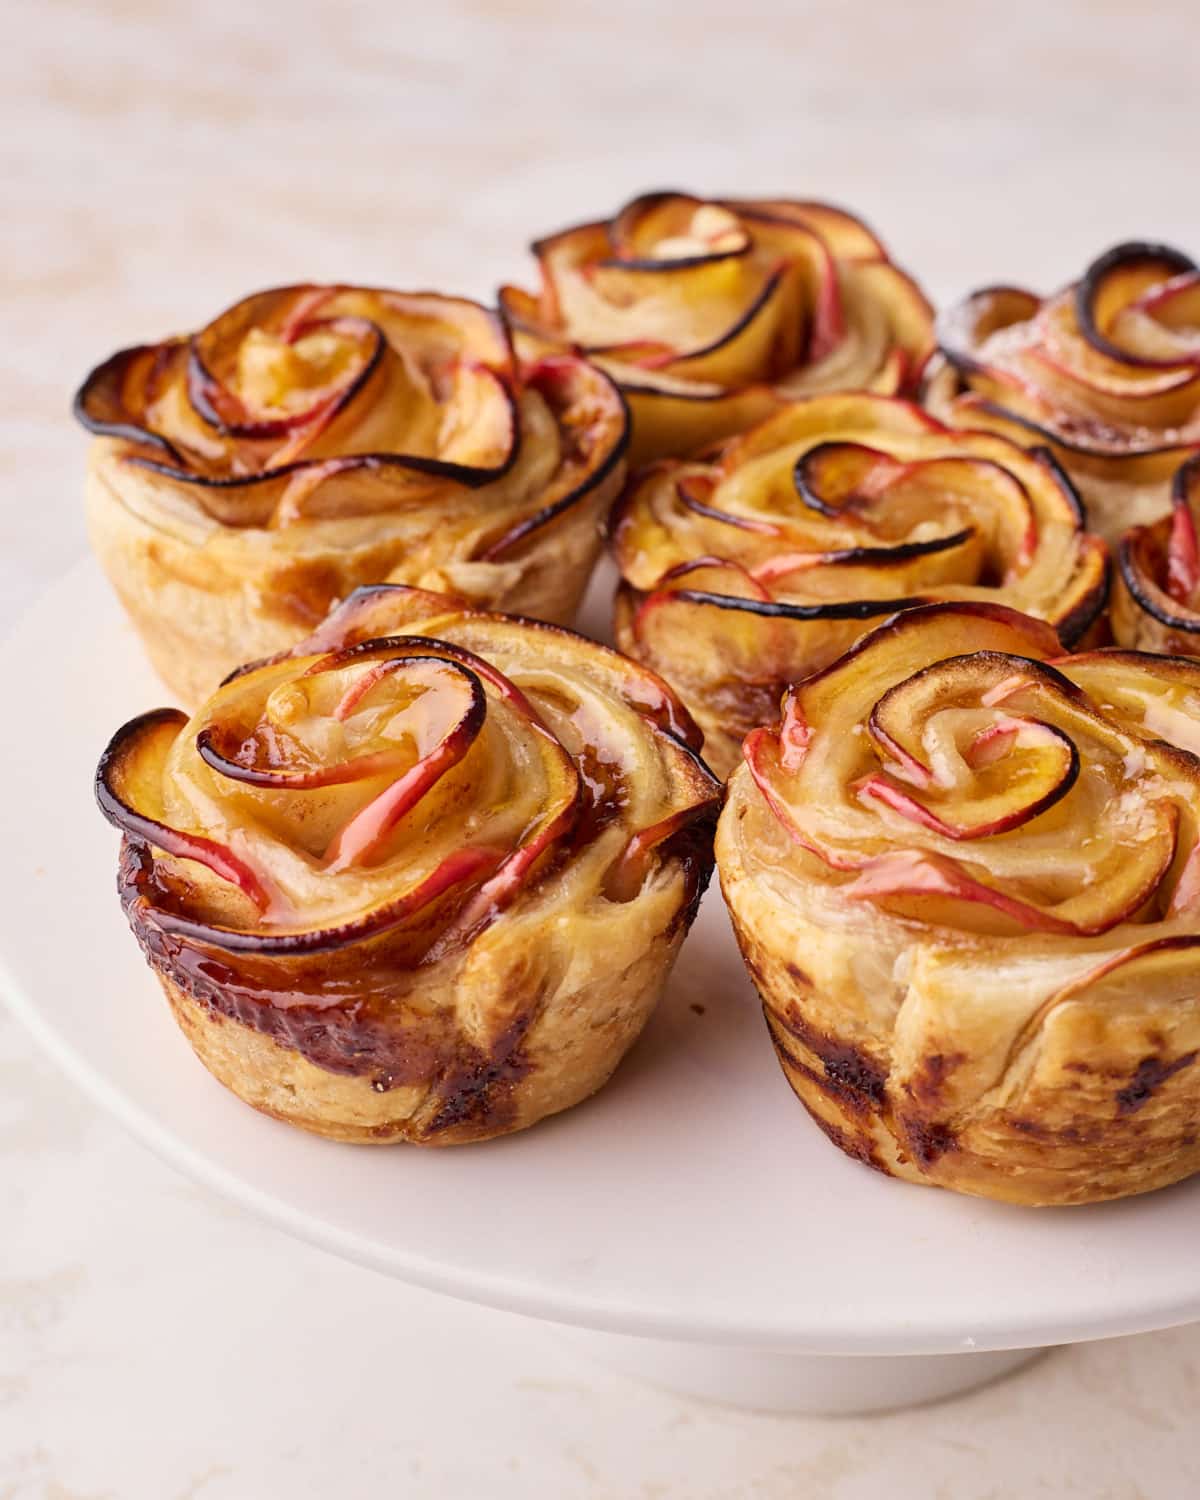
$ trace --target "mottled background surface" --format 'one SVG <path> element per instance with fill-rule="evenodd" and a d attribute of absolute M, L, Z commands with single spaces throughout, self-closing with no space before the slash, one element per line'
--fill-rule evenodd
<path fill-rule="evenodd" d="M 193 7 L 126 0 L 8 0 L 0 59 L 0 275 L 5 297 L 0 359 L 0 627 L 83 551 L 79 490 L 83 442 L 64 413 L 85 368 L 114 348 L 199 324 L 245 291 L 280 280 L 330 277 L 487 294 L 497 279 L 522 274 L 529 235 L 608 208 L 645 186 L 825 196 L 861 211 L 939 299 L 994 279 L 1055 286 L 1116 238 L 1150 235 L 1198 252 L 1196 6 L 1092 0 L 996 4 L 635 3 L 276 4 L 213 0 Z M 1088 1500 L 1184 1500 L 1200 1489 L 1200 1328 L 1055 1353 L 1025 1374 L 952 1405 L 865 1421 L 786 1420 L 718 1411 L 639 1389 L 575 1363 L 537 1326 L 410 1291 L 279 1237 L 163 1169 L 71 1092 L 9 1021 L 0 1017 L 0 1500 L 354 1500 L 367 1495 L 633 1500 L 941 1500 L 1077 1495 Z"/>

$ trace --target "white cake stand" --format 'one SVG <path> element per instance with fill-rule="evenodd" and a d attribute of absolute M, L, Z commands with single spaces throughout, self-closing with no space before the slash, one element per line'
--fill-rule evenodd
<path fill-rule="evenodd" d="M 1199 1180 L 1144 1198 L 1090 1209 L 1023 1211 L 892 1182 L 842 1157 L 811 1124 L 781 1078 L 716 891 L 710 893 L 660 1012 L 610 1085 L 591 1102 L 517 1137 L 451 1151 L 365 1150 L 316 1140 L 254 1114 L 212 1081 L 181 1038 L 121 916 L 114 891 L 116 837 L 92 805 L 91 773 L 110 732 L 128 716 L 165 699 L 95 568 L 83 564 L 50 591 L 0 650 L 7 718 L 0 755 L 4 862 L 0 871 L 0 985 L 15 1010 L 79 1085 L 171 1163 L 293 1234 L 409 1282 L 553 1322 L 602 1360 L 656 1382 L 716 1400 L 777 1410 L 862 1411 L 935 1399 L 994 1378 L 1051 1344 L 1132 1333 L 1200 1319 Z"/>

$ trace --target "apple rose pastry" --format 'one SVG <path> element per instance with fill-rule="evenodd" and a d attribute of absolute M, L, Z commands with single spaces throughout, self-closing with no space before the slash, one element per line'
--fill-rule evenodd
<path fill-rule="evenodd" d="M 1165 246 L 1129 242 L 1115 247 L 1096 259 L 1078 283 L 1046 298 L 1020 289 L 998 285 L 976 292 L 938 321 L 941 356 L 930 365 L 925 401 L 936 414 L 961 426 L 995 429 L 1020 441 L 1049 444 L 1082 492 L 1093 528 L 1111 542 L 1129 527 L 1153 521 L 1168 511 L 1171 474 L 1190 450 L 1200 448 L 1200 270 L 1187 255 Z"/>
<path fill-rule="evenodd" d="M 506 285 L 499 298 L 521 346 L 536 351 L 577 348 L 615 378 L 632 408 L 634 459 L 686 455 L 762 419 L 784 400 L 824 391 L 859 388 L 890 394 L 909 389 L 933 346 L 932 309 L 914 281 L 892 263 L 879 239 L 855 217 L 825 204 L 775 199 L 702 200 L 679 192 L 658 192 L 635 198 L 612 219 L 572 227 L 533 244 L 543 283 L 537 295 Z"/>
<path fill-rule="evenodd" d="M 615 612 L 618 645 L 671 680 L 704 730 L 706 759 L 722 775 L 734 768 L 746 732 L 775 718 L 784 687 L 835 660 L 877 620 L 930 599 L 1000 599 L 1052 623 L 1068 644 L 1077 641 L 1103 608 L 1109 583 L 1105 544 L 1082 530 L 1081 508 L 1072 489 L 1048 451 L 1029 452 L 996 435 L 951 431 L 908 402 L 863 394 L 841 394 L 794 402 L 704 461 L 661 461 L 633 482 L 614 515 L 612 541 L 622 578 Z"/>
<path fill-rule="evenodd" d="M 1117 551 L 1118 573 L 1111 612 L 1111 625 L 1114 638 L 1123 645 L 1165 653 L 1200 655 L 1200 546 L 1197 539 L 1197 523 L 1200 516 L 1200 455 L 1193 456 L 1177 470 L 1172 487 L 1172 512 L 1151 524 L 1133 528 L 1122 538 Z"/>
<path fill-rule="evenodd" d="M 1200 1170 L 1200 861 L 1197 851 L 1200 768 L 1200 662 L 1115 650 L 1063 657 L 1050 627 L 999 605 L 954 602 L 903 612 L 876 629 L 836 664 L 789 691 L 780 723 L 748 737 L 744 764 L 730 780 L 716 845 L 725 895 L 787 1079 L 822 1129 L 848 1154 L 905 1180 L 1026 1204 L 1075 1204 L 1152 1190 Z"/>
<path fill-rule="evenodd" d="M 148 713 L 119 729 L 97 770 L 97 794 L 103 814 L 123 832 L 118 890 L 129 922 L 195 1052 L 218 1079 L 256 1109 L 320 1134 L 347 1141 L 445 1144 L 479 1140 L 523 1128 L 588 1096 L 605 1082 L 653 1010 L 710 874 L 718 787 L 694 752 L 695 728 L 660 680 L 618 654 L 557 627 L 472 611 L 451 599 L 402 587 L 358 591 L 311 638 L 286 655 L 236 671 L 192 719 L 173 709 Z"/>
<path fill-rule="evenodd" d="M 238 663 L 282 650 L 306 635 L 335 602 L 362 585 L 387 580 L 456 592 L 482 605 L 565 622 L 572 616 L 601 545 L 598 529 L 620 485 L 628 416 L 610 379 L 570 354 L 518 367 L 501 320 L 482 306 L 457 298 L 340 286 L 296 286 L 250 296 L 195 335 L 119 352 L 91 373 L 76 398 L 77 416 L 94 435 L 86 492 L 89 527 L 95 549 L 165 683 L 190 705 L 204 696 Z"/>

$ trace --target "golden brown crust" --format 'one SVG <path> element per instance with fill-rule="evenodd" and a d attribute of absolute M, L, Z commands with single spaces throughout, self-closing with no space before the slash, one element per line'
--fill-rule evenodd
<path fill-rule="evenodd" d="M 1016 615 L 970 618 L 960 606 L 934 606 L 880 629 L 848 658 L 794 692 L 780 730 L 762 731 L 729 783 L 716 844 L 722 887 L 784 1071 L 798 1096 L 835 1143 L 859 1160 L 906 1180 L 1026 1204 L 1091 1202 L 1155 1189 L 1200 1170 L 1200 922 L 1196 816 L 1200 798 L 1200 665 L 1129 653 L 1102 651 L 1038 666 L 1054 649 Z"/>
<path fill-rule="evenodd" d="M 910 389 L 932 345 L 932 309 L 916 284 L 890 261 L 880 241 L 856 218 L 826 204 L 777 199 L 699 199 L 677 191 L 642 194 L 608 220 L 579 225 L 535 242 L 542 286 L 536 295 L 512 286 L 501 287 L 500 302 L 522 350 L 581 349 L 618 381 L 634 414 L 633 460 L 688 454 L 766 418 L 783 401 L 822 391 L 866 388 L 888 394 Z"/>
<path fill-rule="evenodd" d="M 934 414 L 954 425 L 997 432 L 1019 443 L 1049 446 L 1078 487 L 1087 505 L 1089 525 L 1111 543 L 1130 527 L 1151 523 L 1168 511 L 1171 476 L 1181 460 L 1200 445 L 1200 348 L 1193 333 L 1200 319 L 1200 273 L 1188 256 L 1167 246 L 1131 242 L 1113 247 L 1092 262 L 1078 282 L 1046 297 L 1006 285 L 983 288 L 943 314 L 938 323 L 939 354 L 926 371 L 924 400 Z"/>
<path fill-rule="evenodd" d="M 188 704 L 204 696 L 239 662 L 290 646 L 313 628 L 334 604 L 361 585 L 390 581 L 454 591 L 482 605 L 567 622 L 573 614 L 599 550 L 602 522 L 621 483 L 628 417 L 609 378 L 570 354 L 518 367 L 501 324 L 485 309 L 459 299 L 345 287 L 293 287 L 245 299 L 195 336 L 117 354 L 89 376 L 76 399 L 79 418 L 96 436 L 89 456 L 86 504 L 93 546 L 163 679 Z"/>
<path fill-rule="evenodd" d="M 224 1086 L 261 1112 L 316 1134 L 362 1145 L 403 1142 L 440 1146 L 482 1141 L 521 1130 L 598 1092 L 640 1034 L 655 1007 L 687 928 L 673 899 L 667 899 L 618 921 L 594 925 L 586 934 L 574 930 L 570 961 L 554 928 L 530 934 L 524 954 L 502 954 L 486 984 L 491 1001 L 508 996 L 501 1033 L 472 1041 L 460 1035 L 454 1054 L 433 1057 L 427 1075 L 381 1088 L 378 1077 L 334 1072 L 311 1061 L 303 1053 L 193 997 L 163 972 L 157 975 L 180 1026 L 202 1062 Z M 450 989 L 437 1001 L 448 1030 L 461 1003 Z M 475 970 L 454 980 L 475 989 L 477 1009 L 484 978 Z M 553 956 L 539 978 L 529 972 L 531 952 L 546 960 L 547 949 Z M 614 948 L 636 955 L 623 971 L 611 963 Z M 438 978 L 431 975 L 422 997 L 427 1005 Z"/>
<path fill-rule="evenodd" d="M 832 662 L 867 631 L 898 609 L 931 600 L 1000 600 L 1050 622 L 1068 645 L 1079 641 L 1101 614 L 1108 594 L 1108 557 L 1102 541 L 1084 531 L 1077 496 L 1048 453 L 1032 453 L 991 434 L 956 432 L 905 401 L 851 392 L 794 402 L 701 461 L 661 461 L 634 478 L 614 513 L 610 541 L 623 579 L 614 614 L 617 644 L 673 682 L 705 733 L 705 756 L 720 775 L 733 769 L 748 731 L 775 718 L 784 688 Z"/>
<path fill-rule="evenodd" d="M 697 733 L 662 681 L 612 652 L 557 627 L 472 611 L 448 597 L 383 586 L 357 593 L 298 648 L 236 672 L 190 723 L 172 709 L 147 714 L 120 729 L 102 759 L 96 786 L 102 811 L 125 833 L 118 889 L 132 928 L 200 1056 L 232 1091 L 270 1113 L 338 1139 L 477 1140 L 524 1127 L 600 1088 L 642 1027 L 660 992 L 709 876 L 718 788 L 689 745 Z"/>

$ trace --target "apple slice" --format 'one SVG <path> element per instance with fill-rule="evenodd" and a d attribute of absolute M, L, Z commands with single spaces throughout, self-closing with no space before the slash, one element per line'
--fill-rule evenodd
<path fill-rule="evenodd" d="M 171 936 L 237 953 L 267 956 L 294 956 L 334 951 L 369 938 L 378 937 L 424 913 L 461 886 L 485 876 L 498 865 L 503 856 L 499 850 L 484 846 L 468 846 L 451 852 L 423 880 L 396 897 L 383 902 L 358 917 L 334 927 L 287 930 L 278 928 L 238 929 L 199 920 L 176 911 L 157 906 L 146 919 Z"/>
<path fill-rule="evenodd" d="M 714 825 L 718 809 L 715 799 L 682 809 L 633 835 L 606 878 L 605 893 L 607 899 L 618 902 L 630 901 L 640 892 L 651 869 L 667 842 L 702 821 Z"/>
<path fill-rule="evenodd" d="M 688 193 L 661 190 L 640 195 L 625 205 L 607 224 L 607 236 L 614 255 L 623 264 L 656 265 L 666 257 L 674 263 L 745 255 L 752 245 L 735 212 L 720 203 L 708 203 Z"/>
<path fill-rule="evenodd" d="M 993 458 L 966 453 L 932 454 L 903 461 L 861 443 L 828 442 L 815 446 L 797 460 L 793 477 L 798 495 L 806 505 L 833 519 L 851 514 L 856 524 L 886 540 L 904 540 L 948 512 L 942 544 L 962 526 L 964 516 L 986 539 L 989 551 L 1008 560 L 1008 572 L 1021 572 L 1029 565 L 1038 545 L 1039 523 L 1032 495 L 1017 474 Z M 972 440 L 969 435 L 960 445 L 968 448 Z M 1072 525 L 1078 513 L 1063 518 Z"/>
<path fill-rule="evenodd" d="M 1145 300 L 1148 293 L 1182 274 L 1197 272 L 1196 264 L 1190 257 L 1168 246 L 1141 242 L 1127 242 L 1111 248 L 1092 263 L 1076 287 L 1073 309 L 1080 332 L 1092 348 L 1109 359 L 1145 368 L 1164 368 L 1179 364 L 1179 358 L 1157 359 L 1144 355 L 1113 337 L 1122 315 L 1131 305 Z"/>
<path fill-rule="evenodd" d="M 187 393 L 195 410 L 218 431 L 233 437 L 254 442 L 286 441 L 288 447 L 275 451 L 271 463 L 287 463 L 299 455 L 298 438 L 305 442 L 364 387 L 386 353 L 386 342 L 379 328 L 362 318 L 341 318 L 315 322 L 303 321 L 289 328 L 288 336 L 278 337 L 252 324 L 235 344 L 229 345 L 220 318 L 190 341 L 187 370 Z M 320 358 L 305 359 L 297 341 L 306 339 L 320 348 Z M 244 315 L 238 309 L 238 326 L 244 326 Z"/>
<path fill-rule="evenodd" d="M 553 414 L 568 452 L 568 460 L 562 464 L 557 483 L 547 491 L 540 508 L 479 543 L 478 557 L 488 562 L 509 556 L 533 536 L 588 499 L 611 476 L 626 457 L 630 433 L 629 411 L 614 382 L 602 370 L 573 355 L 545 356 L 522 370 L 524 385 L 541 396 Z M 519 446 L 514 442 L 514 460 Z"/>
<path fill-rule="evenodd" d="M 536 718 L 529 720 L 541 762 L 544 781 L 539 793 L 541 811 L 517 848 L 503 857 L 493 873 L 471 897 L 436 946 L 435 953 L 445 952 L 449 945 L 477 933 L 483 925 L 509 906 L 530 880 L 540 862 L 571 834 L 579 819 L 584 798 L 580 772 L 557 738 Z"/>
<path fill-rule="evenodd" d="M 984 862 L 980 876 L 966 864 L 932 850 L 894 849 L 865 862 L 843 891 L 849 898 L 872 900 L 895 913 L 933 924 L 986 931 L 1026 930 L 1085 936 L 1098 935 L 1132 919 L 1161 893 L 1176 857 L 1180 813 L 1172 802 L 1147 803 L 1136 842 L 1121 843 L 1121 830 L 1112 830 L 1113 843 L 1104 857 L 1092 861 L 1089 880 L 1065 896 L 1031 879 L 1008 880 L 1002 867 L 993 871 Z"/>
<path fill-rule="evenodd" d="M 452 673 L 461 707 L 434 744 L 421 749 L 415 762 L 349 819 L 335 836 L 326 851 L 325 864 L 331 873 L 361 865 L 370 859 L 400 820 L 413 809 L 451 768 L 461 761 L 479 737 L 487 712 L 485 693 L 477 677 L 457 663 L 436 657 L 402 656 L 368 669 L 338 704 L 337 715 L 351 695 L 355 705 L 385 677 L 435 662 L 442 673 Z M 359 765 L 379 757 L 361 757 Z"/>
<path fill-rule="evenodd" d="M 804 505 L 827 517 L 836 518 L 849 510 L 866 528 L 875 529 L 871 514 L 874 503 L 908 471 L 909 465 L 868 444 L 854 441 L 828 441 L 815 444 L 797 458 L 793 472 L 794 489 Z"/>
<path fill-rule="evenodd" d="M 841 889 L 849 899 L 868 900 L 887 906 L 889 910 L 927 924 L 961 928 L 979 920 L 983 931 L 988 918 L 999 922 L 1000 931 L 1033 931 L 1070 935 L 1079 929 L 1032 904 L 1016 899 L 977 880 L 955 861 L 935 853 L 906 850 L 890 851 L 863 866 L 855 878 Z"/>
<path fill-rule="evenodd" d="M 1172 488 L 1172 517 L 1166 552 L 1167 570 L 1167 591 L 1171 598 L 1189 607 L 1195 607 L 1197 590 L 1200 586 L 1200 551 L 1198 547 L 1195 508 L 1200 505 L 1200 454 L 1182 464 L 1174 476 Z"/>
<path fill-rule="evenodd" d="M 700 749 L 702 738 L 698 727 L 663 678 L 648 666 L 549 622 L 469 611 L 439 625 L 442 647 L 449 645 L 456 658 L 482 675 L 485 666 L 503 680 L 508 694 L 519 694 L 527 712 L 535 716 L 535 710 L 517 685 L 483 660 L 476 652 L 487 650 L 500 662 L 519 662 L 528 650 L 531 631 L 541 637 L 540 650 L 548 657 L 586 651 L 588 674 L 606 690 L 631 703 L 638 713 L 694 752 Z M 428 639 L 422 636 L 422 649 L 428 649 Z"/>
<path fill-rule="evenodd" d="M 833 826 L 849 787 L 874 771 L 867 756 L 872 744 L 889 768 L 890 804 L 912 814 L 916 799 L 907 796 L 897 779 L 937 795 L 937 770 L 928 764 L 917 726 L 952 688 L 967 701 L 990 683 L 1037 669 L 1030 658 L 1058 655 L 1057 637 L 1049 627 L 997 604 L 957 603 L 921 606 L 895 615 L 852 647 L 840 660 L 787 690 L 780 726 L 760 730 L 748 738 L 743 751 L 757 786 L 790 837 L 816 853 L 834 868 L 853 869 L 872 853 L 870 820 L 848 841 Z M 1072 772 L 1061 741 L 1029 731 L 1040 743 L 1028 753 L 1037 792 L 1027 800 L 1048 802 L 1064 794 Z M 955 793 L 947 786 L 945 807 L 928 810 L 948 826 L 1011 818 L 1026 802 L 1004 802 L 1001 784 L 991 784 L 976 817 L 956 818 L 950 811 Z M 983 669 L 950 667 L 950 680 L 943 679 L 941 663 L 965 648 L 980 647 L 987 653 Z M 904 688 L 871 727 L 872 714 L 880 700 L 900 683 Z M 869 782 L 868 796 L 886 783 L 878 779 Z M 988 721 L 986 712 L 975 720 L 976 731 Z"/>
<path fill-rule="evenodd" d="M 847 654 L 793 689 L 808 722 L 820 724 L 830 718 L 866 721 L 879 698 L 891 687 L 932 664 L 960 654 L 964 648 L 1044 661 L 1061 655 L 1061 644 L 1054 629 L 1045 623 L 996 602 L 964 601 L 920 605 L 893 616 L 861 639 Z"/>
<path fill-rule="evenodd" d="M 938 318 L 936 332 L 941 353 L 960 374 L 968 377 L 989 373 L 989 363 L 983 347 L 994 335 L 1033 321 L 1041 308 L 1042 299 L 1026 289 L 1001 284 L 976 290 L 957 304 L 945 310 Z"/>
<path fill-rule="evenodd" d="M 157 848 L 174 857 L 195 862 L 238 889 L 261 913 L 270 905 L 270 896 L 264 877 L 227 846 L 198 833 L 172 828 L 160 820 L 161 796 L 158 791 L 166 758 L 188 720 L 178 710 L 160 709 L 139 716 L 119 730 L 102 755 L 96 774 L 95 795 L 103 816 L 129 838 Z M 154 809 L 150 813 L 139 810 L 139 802 Z"/>
<path fill-rule="evenodd" d="M 726 511 L 712 504 L 713 493 L 716 486 L 715 476 L 694 472 L 683 476 L 676 483 L 675 489 L 680 504 L 694 514 L 723 525 L 759 535 L 775 537 L 781 535 L 782 528 L 777 524 L 758 518 Z"/>
<path fill-rule="evenodd" d="M 942 836 L 961 841 L 999 834 L 1027 822 L 1065 796 L 1079 776 L 1079 754 L 1070 738 L 1052 725 L 1032 720 L 1011 718 L 995 722 L 976 739 L 964 759 L 966 764 L 976 763 L 977 771 L 965 795 L 958 787 L 947 793 L 941 806 L 920 801 L 883 773 L 870 774 L 857 784 L 858 795 L 880 803 Z M 990 754 L 984 763 L 978 753 L 985 745 Z"/>

